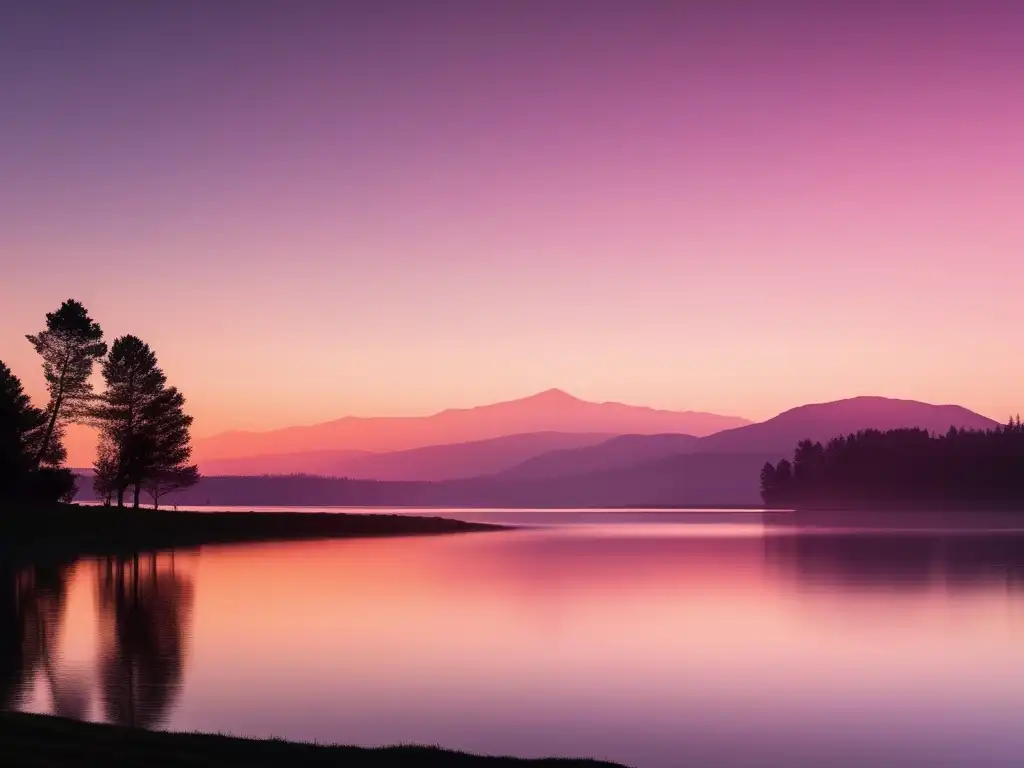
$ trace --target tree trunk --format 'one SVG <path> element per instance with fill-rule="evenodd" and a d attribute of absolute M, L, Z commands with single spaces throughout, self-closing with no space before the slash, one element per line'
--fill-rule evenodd
<path fill-rule="evenodd" d="M 133 490 L 133 509 L 138 509 L 140 504 L 140 484 L 135 482 Z"/>
<path fill-rule="evenodd" d="M 61 391 L 56 398 L 40 445 L 36 459 L 37 468 L 41 464 L 48 450 L 55 427 L 63 397 L 63 393 Z"/>
<path fill-rule="evenodd" d="M 125 489 L 123 487 L 119 487 L 117 491 L 117 507 L 124 507 L 124 493 Z"/>

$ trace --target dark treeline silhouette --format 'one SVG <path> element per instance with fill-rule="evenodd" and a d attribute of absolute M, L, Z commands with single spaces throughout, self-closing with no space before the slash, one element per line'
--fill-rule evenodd
<path fill-rule="evenodd" d="M 139 338 L 126 335 L 115 340 L 109 352 L 100 326 L 81 303 L 67 299 L 57 311 L 46 315 L 46 328 L 27 338 L 40 356 L 49 397 L 45 409 L 33 406 L 17 376 L 0 360 L 0 500 L 71 501 L 78 492 L 76 477 L 64 464 L 68 455 L 63 443 L 67 424 L 95 425 L 102 435 L 92 484 L 102 500 L 123 505 L 126 491 L 132 489 L 133 506 L 138 507 L 141 492 L 146 491 L 156 507 L 164 495 L 193 485 L 200 479 L 196 465 L 189 465 L 191 417 L 184 413 L 184 398 L 174 386 L 169 387 L 151 349 Z M 96 362 L 100 362 L 106 389 L 97 395 L 90 380 Z"/>
<path fill-rule="evenodd" d="M 826 445 L 805 439 L 797 445 L 792 461 L 784 459 L 775 464 L 766 463 L 761 470 L 761 495 L 766 504 L 773 507 L 928 506 L 942 507 L 985 506 L 997 508 L 1024 508 L 1024 426 L 1019 418 L 990 431 L 950 429 L 945 435 L 933 435 L 922 429 L 868 430 L 830 440 Z"/>

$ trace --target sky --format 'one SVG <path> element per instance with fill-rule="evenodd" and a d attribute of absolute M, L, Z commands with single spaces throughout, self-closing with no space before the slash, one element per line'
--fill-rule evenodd
<path fill-rule="evenodd" d="M 150 342 L 169 378 L 186 395 L 198 435 L 325 421 L 345 415 L 422 414 L 520 397 L 556 386 L 586 398 L 763 418 L 800 404 L 868 394 L 957 403 L 998 419 L 1023 410 L 1024 248 L 1024 3 L 568 1 L 408 2 L 59 2 L 36 0 L 0 8 L 0 356 L 41 399 L 42 371 L 24 334 L 41 330 L 45 314 L 70 296 L 83 301 L 111 338 L 130 332 Z"/>

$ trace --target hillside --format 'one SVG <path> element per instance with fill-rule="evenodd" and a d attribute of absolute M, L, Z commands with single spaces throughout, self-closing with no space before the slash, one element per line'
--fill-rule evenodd
<path fill-rule="evenodd" d="M 621 435 L 596 444 L 580 448 L 553 450 L 531 458 L 501 473 L 502 479 L 538 479 L 577 474 L 583 474 L 627 467 L 662 457 L 691 452 L 699 439 L 693 436 L 682 434 L 663 434 L 659 435 Z"/>
<path fill-rule="evenodd" d="M 540 432 L 512 435 L 484 440 L 432 446 L 382 454 L 370 454 L 346 462 L 346 476 L 354 478 L 384 480 L 425 480 L 434 481 L 466 478 L 500 472 L 538 455 L 554 450 L 579 448 L 608 440 L 608 434 Z"/>
<path fill-rule="evenodd" d="M 355 450 L 383 452 L 489 439 L 511 435 L 540 432 L 592 433 L 609 435 L 679 433 L 701 436 L 750 423 L 746 419 L 691 411 L 671 411 L 614 403 L 587 402 L 559 390 L 549 390 L 527 398 L 466 409 L 451 409 L 424 417 L 348 417 L 326 423 L 261 432 L 229 432 L 195 441 L 195 457 L 201 464 L 214 459 L 333 450 Z"/>
<path fill-rule="evenodd" d="M 409 450 L 377 453 L 362 451 L 319 451 L 205 460 L 200 468 L 207 475 L 253 476 L 267 474 L 311 474 L 328 477 L 385 480 L 448 480 L 501 472 L 530 458 L 553 450 L 588 446 L 611 438 L 608 434 L 542 432 L 512 435 L 484 440 L 429 446 Z"/>
<path fill-rule="evenodd" d="M 804 405 L 784 412 L 766 421 L 720 432 L 698 440 L 693 451 L 705 453 L 745 453 L 756 452 L 777 454 L 777 458 L 789 457 L 800 440 L 809 439 L 824 443 L 833 437 L 868 429 L 887 430 L 908 427 L 918 427 L 929 431 L 944 433 L 951 427 L 985 430 L 995 427 L 996 422 L 960 406 L 952 405 L 933 405 L 921 402 L 880 397 L 864 396 L 834 402 Z"/>

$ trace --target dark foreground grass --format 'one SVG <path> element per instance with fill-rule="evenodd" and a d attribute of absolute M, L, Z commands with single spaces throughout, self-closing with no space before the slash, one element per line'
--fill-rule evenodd
<path fill-rule="evenodd" d="M 422 535 L 478 531 L 501 530 L 500 526 L 464 522 L 436 517 L 376 514 L 241 512 L 186 512 L 79 505 L 20 506 L 0 504 L 0 556 L 14 554 L 24 557 L 99 555 L 148 550 L 193 547 L 206 544 L 311 539 Z"/>
<path fill-rule="evenodd" d="M 584 759 L 550 759 L 528 760 L 505 757 L 488 757 L 448 751 L 432 747 L 400 746 L 373 749 L 345 746 L 325 746 L 275 740 L 246 739 L 208 734 L 157 732 L 75 721 L 48 716 L 17 713 L 0 713 L 0 764 L 14 768 L 62 768 L 66 766 L 101 766 L 115 768 L 260 768 L 268 767 L 301 768 L 308 766 L 343 766 L 347 768 L 383 768 L 388 765 L 415 768 L 624 768 L 618 764 Z"/>

